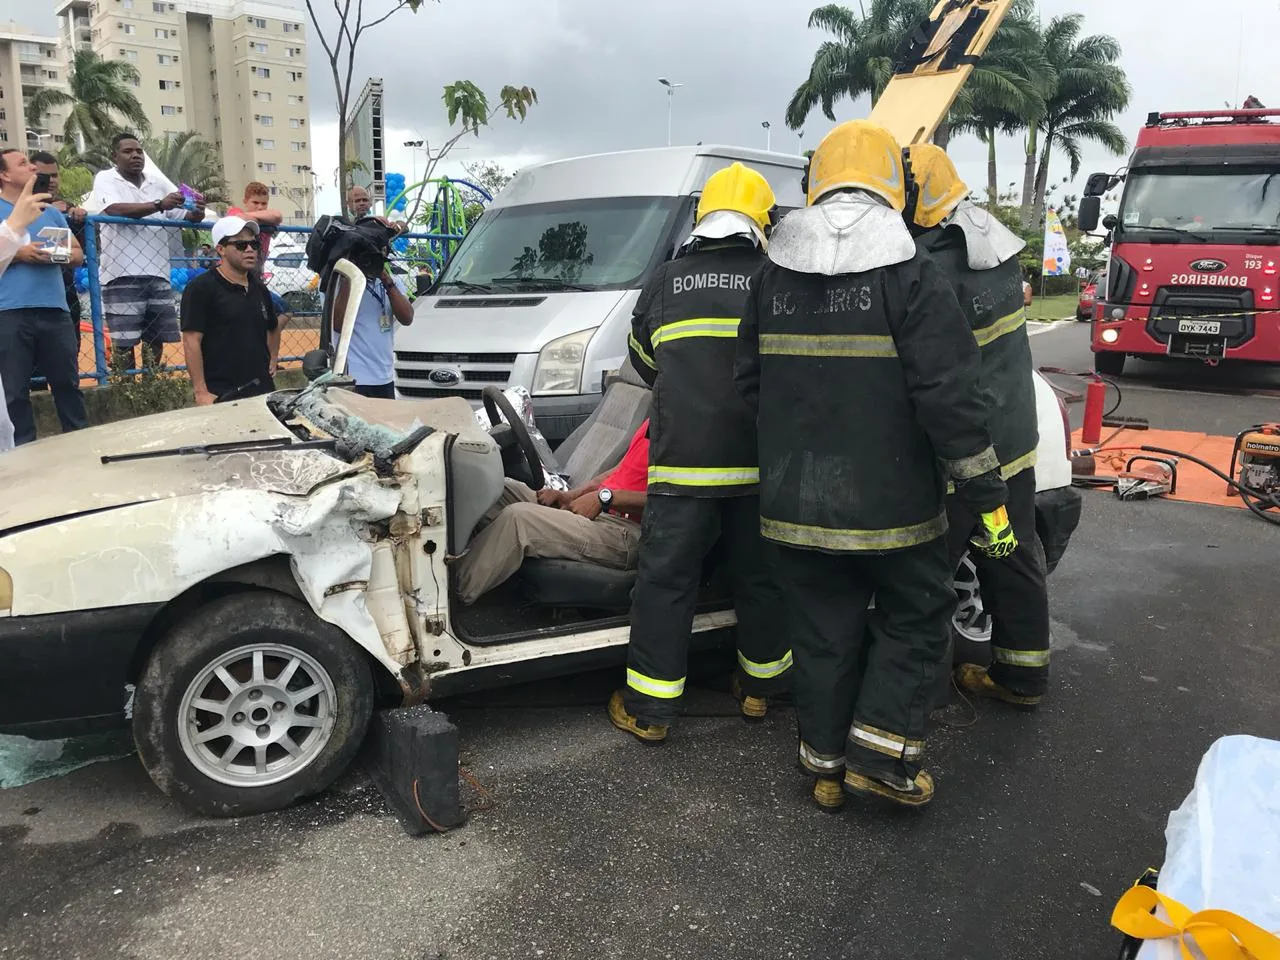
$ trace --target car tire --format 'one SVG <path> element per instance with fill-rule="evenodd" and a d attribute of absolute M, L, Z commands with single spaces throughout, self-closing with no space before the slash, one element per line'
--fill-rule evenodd
<path fill-rule="evenodd" d="M 1095 352 L 1094 357 L 1094 366 L 1097 373 L 1110 376 L 1118 376 L 1123 373 L 1126 357 L 1125 353 L 1113 352 Z"/>
<path fill-rule="evenodd" d="M 279 594 L 252 590 L 221 597 L 197 609 L 173 626 L 152 652 L 135 688 L 133 728 L 135 742 L 146 772 L 164 793 L 198 814 L 211 817 L 245 816 L 275 810 L 327 788 L 352 762 L 365 734 L 376 695 L 367 660 L 351 639 L 338 628 L 318 618 L 306 604 Z"/>
<path fill-rule="evenodd" d="M 957 608 L 952 619 L 952 664 L 971 663 L 989 665 L 992 620 L 983 603 L 977 577 L 977 570 L 970 553 L 966 552 L 957 569 L 954 580 L 954 587 L 957 597 Z"/>

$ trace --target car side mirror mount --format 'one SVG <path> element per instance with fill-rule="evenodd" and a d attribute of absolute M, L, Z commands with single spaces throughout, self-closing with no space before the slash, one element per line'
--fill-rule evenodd
<path fill-rule="evenodd" d="M 307 352 L 303 358 L 302 368 L 307 380 L 314 381 L 329 370 L 329 355 L 326 349 L 316 349 Z"/>

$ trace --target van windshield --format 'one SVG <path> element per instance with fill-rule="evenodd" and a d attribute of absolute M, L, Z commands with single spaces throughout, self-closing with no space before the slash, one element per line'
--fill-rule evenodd
<path fill-rule="evenodd" d="M 639 286 L 659 254 L 659 247 L 668 236 L 682 201 L 673 197 L 634 197 L 579 200 L 502 207 L 486 211 L 465 239 L 441 275 L 440 287 L 480 293 L 491 289 L 584 290 L 624 289 Z"/>

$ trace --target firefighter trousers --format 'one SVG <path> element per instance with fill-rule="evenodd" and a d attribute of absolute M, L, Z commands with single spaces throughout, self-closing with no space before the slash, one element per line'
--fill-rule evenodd
<path fill-rule="evenodd" d="M 688 648 L 705 561 L 719 540 L 731 583 L 738 624 L 736 629 L 740 684 L 744 694 L 759 696 L 779 695 L 790 690 L 792 657 L 780 590 L 775 581 L 774 548 L 760 537 L 758 497 L 751 495 L 716 498 L 650 494 L 643 514 L 636 586 L 633 594 L 625 703 L 628 712 L 647 724 L 668 724 L 675 718 L 686 681 Z"/>
<path fill-rule="evenodd" d="M 933 689 L 940 673 L 947 670 L 950 622 L 956 604 L 944 537 L 891 553 L 835 554 L 780 547 L 779 568 L 784 586 L 794 648 L 796 712 L 800 736 L 800 763 L 812 773 L 838 777 L 846 766 L 870 776 L 905 784 L 918 774 Z M 875 609 L 867 608 L 874 595 Z"/>
<path fill-rule="evenodd" d="M 1045 555 L 1036 530 L 1035 493 L 1035 469 L 1026 469 L 1007 480 L 1008 496 L 1007 509 L 1019 546 L 1011 556 L 1001 561 L 983 556 L 976 551 L 969 552 L 976 568 L 983 604 L 992 617 L 991 658 L 989 673 L 993 681 L 1021 696 L 1042 696 L 1048 688 L 1050 637 Z M 969 547 L 968 540 L 979 519 L 953 495 L 947 503 L 949 526 L 948 543 L 953 569 Z"/>

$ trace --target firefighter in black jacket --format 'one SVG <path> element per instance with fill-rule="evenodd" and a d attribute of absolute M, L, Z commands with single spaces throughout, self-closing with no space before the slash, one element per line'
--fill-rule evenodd
<path fill-rule="evenodd" d="M 1005 489 L 986 427 L 986 408 L 978 387 L 979 355 L 971 333 L 945 275 L 927 254 L 918 253 L 902 218 L 907 189 L 901 149 L 887 130 L 866 121 L 851 121 L 832 129 L 811 157 L 807 207 L 789 214 L 773 232 L 766 264 L 754 280 L 739 334 L 736 376 L 741 393 L 758 412 L 761 533 L 780 546 L 779 567 L 792 619 L 800 764 L 818 777 L 813 796 L 822 809 L 839 809 L 845 790 L 917 807 L 930 801 L 935 786 L 920 764 L 930 698 L 946 655 L 955 600 L 946 545 L 945 489 L 949 478 L 977 516 L 975 548 L 997 555 L 1016 546 L 1004 509 Z"/>
<path fill-rule="evenodd" d="M 1046 691 L 1049 662 L 1049 620 L 1044 551 L 1036 531 L 1034 466 L 1039 439 L 1031 349 L 1026 329 L 1021 274 L 1017 256 L 1026 244 L 993 217 L 967 200 L 968 191 L 946 152 L 931 143 L 908 148 L 911 179 L 916 185 L 906 214 L 919 248 L 928 251 L 948 275 L 981 353 L 981 381 L 989 407 L 988 427 L 1008 490 L 1008 512 L 1019 547 L 1007 560 L 996 561 L 978 554 L 974 557 L 983 599 L 993 618 L 990 667 L 964 663 L 957 670 L 957 683 L 968 692 L 1025 707 L 1035 706 Z M 948 497 L 949 545 L 953 565 L 959 562 L 968 547 L 966 532 L 977 518 L 961 497 Z"/>
<path fill-rule="evenodd" d="M 751 413 L 733 386 L 736 336 L 751 277 L 765 260 L 762 252 L 775 201 L 767 181 L 759 173 L 736 162 L 707 179 L 692 234 L 675 259 L 663 265 L 642 292 L 635 308 L 630 346 L 631 362 L 653 388 L 648 485 L 632 611 L 626 687 L 612 696 L 608 712 L 614 725 L 648 742 L 664 739 L 685 685 L 688 646 L 705 559 L 719 540 L 733 582 L 739 663 L 733 684 L 745 718 L 763 717 L 767 696 L 790 689 L 792 657 L 770 559 L 773 551 L 760 539 L 755 425 Z"/>

